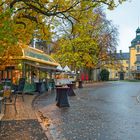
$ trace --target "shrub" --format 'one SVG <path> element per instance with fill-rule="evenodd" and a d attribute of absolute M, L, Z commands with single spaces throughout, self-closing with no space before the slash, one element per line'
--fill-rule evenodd
<path fill-rule="evenodd" d="M 100 73 L 100 77 L 102 81 L 108 81 L 109 79 L 109 71 L 106 69 L 102 69 Z"/>

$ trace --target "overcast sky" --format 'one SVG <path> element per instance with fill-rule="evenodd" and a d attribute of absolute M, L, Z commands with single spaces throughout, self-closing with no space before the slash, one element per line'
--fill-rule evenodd
<path fill-rule="evenodd" d="M 135 38 L 136 34 L 136 30 L 140 24 L 140 0 L 131 0 L 131 2 L 126 2 L 119 6 L 114 10 L 112 11 L 106 10 L 107 18 L 108 19 L 113 21 L 113 24 L 118 26 L 119 32 L 119 46 L 117 47 L 117 51 L 122 50 L 124 52 L 128 52 L 129 50 L 129 46 L 131 45 L 131 41 Z"/>

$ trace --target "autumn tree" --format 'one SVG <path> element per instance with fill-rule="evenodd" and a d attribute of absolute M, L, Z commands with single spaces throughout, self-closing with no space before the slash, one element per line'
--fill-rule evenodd
<path fill-rule="evenodd" d="M 77 68 L 75 69 L 88 68 L 98 68 L 107 65 L 109 66 L 112 63 L 105 63 L 111 61 L 111 62 L 115 60 L 110 54 L 110 52 L 114 52 L 116 48 L 117 42 L 117 28 L 113 26 L 111 22 L 107 20 L 105 15 L 101 8 L 97 8 L 97 9 L 84 12 L 80 13 L 78 18 L 78 14 L 76 19 L 81 19 L 73 25 L 73 32 L 68 32 L 62 37 L 57 41 L 57 44 L 54 49 L 55 51 L 54 57 L 62 64 L 71 66 L 72 69 Z"/>
<path fill-rule="evenodd" d="M 0 65 L 6 65 L 10 60 L 9 58 L 12 56 L 20 56 L 22 53 L 20 47 L 21 43 L 26 42 L 26 44 L 29 40 L 28 39 L 30 35 L 31 34 L 27 32 L 27 27 L 25 30 L 20 24 L 20 26 L 14 23 L 11 16 L 12 10 L 8 9 L 3 11 L 3 9 L 0 9 L 1 10 L 0 19 L 1 23 L 0 21 L 0 57 L 1 57 L 0 61 Z M 26 35 L 25 33 L 26 31 Z"/>
<path fill-rule="evenodd" d="M 112 9 L 123 2 L 128 1 L 126 0 L 95 0 L 91 0 L 87 1 L 83 0 L 73 0 L 75 1 L 67 0 L 51 0 L 53 1 L 45 0 L 0 0 L 0 15 L 1 19 L 0 26 L 0 39 L 1 43 L 0 48 L 1 52 L 1 56 L 5 56 L 5 52 L 7 54 L 11 53 L 7 50 L 11 46 L 14 50 L 14 46 L 18 46 L 18 42 L 29 44 L 29 43 L 36 28 L 39 32 L 40 36 L 41 39 L 50 40 L 51 37 L 53 33 L 54 26 L 54 21 L 60 19 L 63 21 L 68 21 L 72 28 L 74 23 L 73 21 L 78 20 L 80 20 L 79 16 L 79 12 L 80 13 L 84 11 L 88 11 L 97 7 L 104 4 L 108 6 L 109 9 Z"/>
<path fill-rule="evenodd" d="M 117 61 L 113 54 L 116 50 L 116 48 L 118 44 L 118 31 L 117 27 L 114 26 L 111 21 L 107 20 L 105 15 L 99 8 L 97 12 L 97 14 L 98 12 L 100 16 L 101 14 L 101 21 L 98 22 L 102 22 L 100 29 L 99 34 L 96 35 L 98 36 L 94 36 L 96 39 L 98 43 L 98 49 L 97 53 L 98 63 L 96 64 L 96 68 L 107 67 L 112 67 L 114 62 Z"/>
<path fill-rule="evenodd" d="M 49 28 L 54 26 L 53 24 L 55 19 L 67 20 L 68 21 L 73 25 L 73 20 L 76 19 L 76 14 L 74 13 L 80 13 L 83 11 L 87 11 L 96 7 L 104 4 L 108 6 L 109 9 L 112 9 L 116 7 L 117 5 L 122 3 L 123 2 L 128 1 L 126 0 L 91 0 L 87 1 L 83 0 L 72 0 L 74 1 L 68 0 L 50 0 L 52 1 L 46 0 L 0 0 L 0 6 L 2 14 L 5 10 L 9 9 L 13 11 L 12 15 L 12 19 L 14 20 L 16 24 L 20 24 L 25 28 L 27 28 L 26 32 L 32 32 L 36 25 L 38 29 L 39 29 L 41 34 L 46 37 L 47 32 L 44 30 L 48 27 Z"/>
<path fill-rule="evenodd" d="M 29 45 L 31 40 L 33 36 L 34 30 L 38 27 L 39 29 L 39 27 L 43 30 L 39 30 L 39 34 L 41 34 L 40 38 L 42 39 L 46 38 L 50 39 L 50 32 L 47 26 L 46 26 L 42 24 L 37 26 L 37 24 L 32 24 L 32 21 L 30 20 L 24 19 L 24 24 L 22 21 L 22 23 L 16 20 L 14 20 L 14 10 L 7 7 L 3 4 L 0 8 L 0 65 L 7 65 L 5 64 L 10 63 L 11 59 L 10 58 L 14 56 L 21 56 L 22 54 L 21 48 L 23 47 L 27 47 L 27 45 Z M 26 26 L 27 25 L 29 26 Z"/>

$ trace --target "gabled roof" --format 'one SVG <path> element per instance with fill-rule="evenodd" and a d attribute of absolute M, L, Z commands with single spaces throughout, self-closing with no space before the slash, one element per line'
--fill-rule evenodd
<path fill-rule="evenodd" d="M 130 53 L 116 53 L 116 55 L 117 59 L 128 60 L 130 56 Z"/>
<path fill-rule="evenodd" d="M 57 66 L 59 65 L 54 59 L 42 51 L 31 47 L 26 48 L 22 49 L 23 53 L 23 59 L 31 60 L 34 61 L 46 64 Z"/>
<path fill-rule="evenodd" d="M 44 64 L 56 67 L 60 64 L 56 62 L 52 57 L 45 53 L 43 51 L 32 47 L 27 46 L 25 47 L 18 47 L 20 48 L 22 53 L 18 56 L 12 56 L 12 59 L 21 59 L 28 60 Z"/>
<path fill-rule="evenodd" d="M 10 56 L 11 54 L 11 56 L 7 58 L 9 59 L 8 64 L 12 64 L 13 66 L 13 61 L 16 60 L 25 60 L 40 63 L 44 65 L 48 65 L 51 66 L 56 67 L 60 64 L 56 62 L 51 56 L 47 54 L 43 51 L 38 49 L 27 46 L 22 47 L 21 45 L 16 48 L 17 52 L 18 53 L 15 53 L 15 49 L 14 48 L 12 53 L 12 50 L 10 50 L 11 52 Z M 2 57 L 0 57 L 0 59 L 5 59 Z M 11 59 L 11 63 L 10 61 Z"/>

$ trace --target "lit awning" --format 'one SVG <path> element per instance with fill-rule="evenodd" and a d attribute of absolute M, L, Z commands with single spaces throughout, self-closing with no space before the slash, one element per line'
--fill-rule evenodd
<path fill-rule="evenodd" d="M 50 70 L 54 69 L 55 71 L 56 67 L 60 64 L 56 62 L 51 56 L 47 54 L 43 51 L 38 49 L 27 46 L 28 47 L 24 47 L 20 46 L 22 47 L 17 47 L 16 49 L 18 53 L 16 55 L 15 50 L 10 49 L 11 54 L 9 55 L 12 55 L 8 57 L 6 56 L 4 57 L 0 57 L 1 61 L 3 59 L 7 60 L 8 58 L 8 61 L 6 62 L 4 66 L 0 66 L 0 69 L 3 70 L 4 70 L 6 66 L 16 66 L 18 62 L 17 60 L 23 60 L 25 63 L 26 61 L 30 63 L 30 65 L 40 68 L 45 69 L 52 69 Z M 38 63 L 39 65 L 37 66 L 34 64 Z"/>
<path fill-rule="evenodd" d="M 59 65 L 53 58 L 42 51 L 31 47 L 27 47 L 29 48 L 24 48 L 23 51 L 23 59 L 29 60 L 45 64 L 50 65 L 56 66 L 57 67 Z"/>
<path fill-rule="evenodd" d="M 43 71 L 49 70 L 53 71 L 57 71 L 56 67 L 48 66 L 44 66 L 37 64 L 35 64 L 28 62 L 23 63 L 26 64 L 40 69 Z"/>

